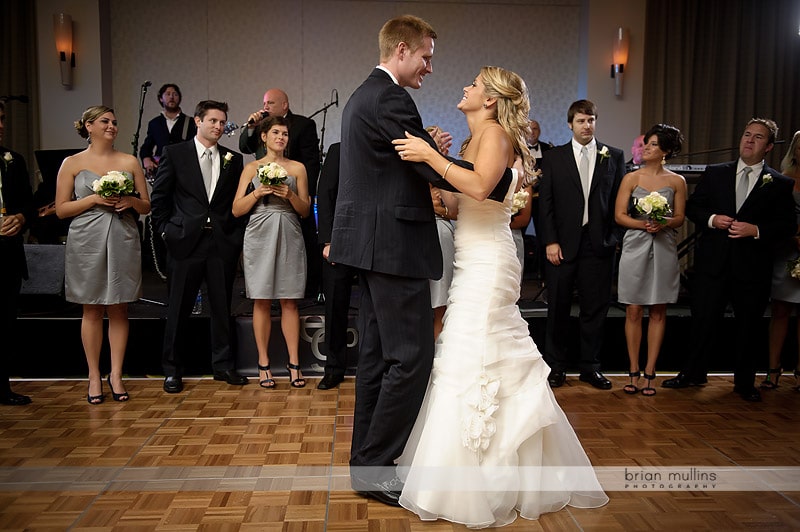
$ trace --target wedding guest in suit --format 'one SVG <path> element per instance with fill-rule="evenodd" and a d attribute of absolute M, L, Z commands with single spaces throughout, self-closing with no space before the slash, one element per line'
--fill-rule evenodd
<path fill-rule="evenodd" d="M 204 280 L 208 289 L 211 319 L 211 354 L 214 379 L 233 385 L 245 385 L 249 380 L 236 371 L 234 354 L 231 347 L 229 319 L 234 278 L 242 245 L 245 219 L 233 217 L 232 205 L 243 166 L 242 156 L 218 144 L 226 122 L 228 107 L 226 103 L 208 100 L 198 103 L 194 115 L 197 134 L 193 140 L 165 147 L 158 168 L 152 196 L 154 226 L 165 241 L 168 253 L 169 302 L 164 337 L 162 363 L 165 375 L 164 390 L 169 394 L 183 391 L 184 344 L 187 322 L 199 288 Z"/>
<path fill-rule="evenodd" d="M 634 140 L 631 149 L 632 158 L 626 163 L 626 167 L 629 172 L 633 171 L 633 167 L 643 164 L 643 151 L 645 143 L 644 135 L 638 135 Z"/>
<path fill-rule="evenodd" d="M 273 88 L 265 91 L 262 109 L 251 114 L 240 135 L 239 142 L 240 151 L 245 154 L 254 154 L 257 159 L 263 158 L 266 152 L 257 134 L 257 126 L 268 116 L 280 116 L 286 118 L 289 128 L 290 138 L 285 157 L 303 163 L 308 177 L 309 195 L 313 198 L 317 195 L 317 181 L 320 171 L 320 161 L 319 142 L 315 122 L 307 117 L 293 113 L 290 109 L 288 95 L 281 89 Z M 322 260 L 317 238 L 317 228 L 314 216 L 308 216 L 301 220 L 307 260 L 306 298 L 316 298 L 320 293 L 322 278 Z"/>
<path fill-rule="evenodd" d="M 646 384 L 641 391 L 644 396 L 655 396 L 656 390 L 652 385 L 655 378 L 655 367 L 664 336 L 666 321 L 666 305 L 677 301 L 680 286 L 676 231 L 684 222 L 687 191 L 685 178 L 664 168 L 665 160 L 680 152 L 683 139 L 680 131 L 673 126 L 659 124 L 652 127 L 644 136 L 642 159 L 644 167 L 624 177 L 616 198 L 615 217 L 616 223 L 627 229 L 623 239 L 618 278 L 618 302 L 626 304 L 625 333 L 630 364 L 629 374 L 630 382 L 622 390 L 629 395 L 639 392 L 639 355 L 642 336 L 642 321 L 644 307 L 648 305 L 647 358 L 644 374 Z M 645 206 L 654 193 L 667 204 L 663 209 L 653 210 Z M 637 202 L 642 202 L 641 210 L 636 208 Z"/>
<path fill-rule="evenodd" d="M 424 129 L 417 108 L 405 87 L 420 88 L 425 76 L 432 72 L 435 31 L 426 21 L 408 14 L 386 21 L 379 34 L 380 63 L 355 91 L 344 108 L 342 120 L 340 180 L 329 261 L 357 268 L 361 296 L 358 321 L 360 339 L 351 456 L 351 480 L 355 490 L 396 507 L 402 485 L 394 471 L 394 460 L 401 454 L 422 401 L 433 361 L 433 324 L 429 280 L 441 277 L 442 261 L 428 183 L 448 187 L 439 174 L 425 164 L 406 162 L 398 158 L 391 140 L 410 134 L 422 137 L 436 149 L 434 141 Z M 509 170 L 490 197 L 504 197 L 512 177 Z"/>
<path fill-rule="evenodd" d="M 275 383 L 271 371 L 268 350 L 271 328 L 271 304 L 273 299 L 278 299 L 281 307 L 281 328 L 286 344 L 289 358 L 290 386 L 297 388 L 305 387 L 299 364 L 300 321 L 297 300 L 303 297 L 305 286 L 305 258 L 300 219 L 310 214 L 310 202 L 307 177 L 302 163 L 288 159 L 284 155 L 289 136 L 287 120 L 279 116 L 272 116 L 261 122 L 260 134 L 267 151 L 264 157 L 247 164 L 242 172 L 233 205 L 233 214 L 237 217 L 249 216 L 244 238 L 243 261 L 247 297 L 254 300 L 253 315 L 253 329 L 258 352 L 258 369 L 265 375 L 258 381 L 263 388 L 275 388 Z M 259 175 L 260 167 L 269 167 L 270 163 L 284 170 L 287 178 L 280 184 L 264 184 Z"/>
<path fill-rule="evenodd" d="M 193 119 L 182 112 L 180 105 L 182 100 L 182 95 L 179 87 L 173 83 L 168 83 L 161 86 L 157 94 L 158 101 L 162 108 L 162 112 L 148 123 L 146 136 L 141 148 L 140 155 L 145 172 L 149 179 L 154 177 L 164 146 L 188 140 L 196 136 L 196 127 Z"/>
<path fill-rule="evenodd" d="M 118 129 L 114 111 L 106 106 L 94 106 L 87 109 L 75 124 L 76 131 L 89 142 L 87 149 L 65 159 L 58 173 L 56 192 L 56 212 L 59 218 L 71 218 L 65 252 L 65 297 L 67 301 L 82 304 L 81 336 L 89 371 L 88 402 L 93 405 L 102 403 L 104 399 L 100 369 L 100 354 L 103 341 L 103 318 L 106 313 L 109 319 L 108 332 L 111 355 L 111 371 L 107 379 L 114 401 L 126 401 L 130 398 L 122 382 L 122 372 L 129 331 L 127 304 L 138 299 L 142 288 L 140 239 L 135 214 L 146 214 L 151 210 L 145 178 L 141 166 L 136 158 L 113 148 Z M 132 184 L 132 192 L 103 196 L 93 187 L 112 171 L 121 172 Z"/>
<path fill-rule="evenodd" d="M 596 106 L 590 100 L 580 100 L 571 104 L 566 120 L 572 132 L 572 141 L 544 153 L 540 190 L 540 225 L 537 229 L 546 252 L 545 272 L 548 294 L 548 311 L 546 327 L 545 358 L 552 370 L 548 379 L 551 387 L 560 387 L 565 383 L 570 337 L 569 322 L 573 291 L 577 287 L 580 315 L 580 379 L 600 389 L 611 389 L 611 383 L 600 371 L 600 353 L 603 345 L 604 325 L 610 301 L 615 250 L 619 241 L 618 228 L 614 222 L 614 201 L 626 167 L 622 151 L 595 140 Z"/>
<path fill-rule="evenodd" d="M 727 359 L 734 361 L 734 391 L 747 401 L 761 401 L 761 396 L 754 386 L 756 357 L 763 347 L 759 325 L 769 300 L 774 244 L 795 234 L 797 227 L 792 193 L 793 181 L 770 168 L 764 161 L 765 154 L 772 150 L 778 129 L 773 120 L 753 117 L 748 123 L 740 140 L 738 161 L 708 166 L 687 203 L 686 212 L 700 232 L 694 256 L 694 274 L 692 282 L 692 321 L 688 357 L 677 377 L 662 382 L 665 388 L 681 388 L 706 384 L 709 358 L 717 341 L 717 326 L 729 301 L 732 305 L 735 318 L 734 354 Z"/>
<path fill-rule="evenodd" d="M 340 156 L 340 142 L 330 145 L 322 168 L 318 185 L 319 240 L 323 248 L 323 291 L 325 302 L 325 347 L 326 351 L 325 374 L 316 387 L 322 390 L 336 388 L 344 379 L 346 368 L 346 354 L 348 339 L 348 324 L 352 282 L 356 273 L 355 269 L 345 264 L 333 263 L 328 261 L 333 223 L 338 193 Z"/>
<path fill-rule="evenodd" d="M 25 161 L 21 155 L 2 146 L 5 124 L 5 104 L 0 100 L 0 201 L 5 212 L 0 213 L 0 288 L 0 328 L 8 333 L 14 329 L 22 280 L 28 278 L 27 266 L 23 240 L 23 233 L 30 222 L 36 215 L 29 177 Z M 0 404 L 17 406 L 31 403 L 31 397 L 11 391 L 9 378 L 15 351 L 6 346 L 0 355 Z"/>
<path fill-rule="evenodd" d="M 769 365 L 766 376 L 760 387 L 764 389 L 773 389 L 777 387 L 782 373 L 781 354 L 788 329 L 789 319 L 793 308 L 800 313 L 800 279 L 789 271 L 788 264 L 797 261 L 800 256 L 800 235 L 797 234 L 778 243 L 773 271 L 771 294 L 771 317 L 769 329 Z M 794 180 L 793 196 L 795 204 L 796 221 L 800 224 L 800 131 L 796 131 L 793 136 L 789 149 L 781 162 L 781 173 Z M 796 390 L 800 391 L 800 356 L 794 372 Z M 797 330 L 800 350 L 800 326 Z"/>
<path fill-rule="evenodd" d="M 539 166 L 545 152 L 553 148 L 553 144 L 546 142 L 540 142 L 541 128 L 539 122 L 536 120 L 531 119 L 529 122 L 530 127 L 529 134 L 527 138 L 527 143 L 532 155 L 536 161 L 537 168 Z"/>

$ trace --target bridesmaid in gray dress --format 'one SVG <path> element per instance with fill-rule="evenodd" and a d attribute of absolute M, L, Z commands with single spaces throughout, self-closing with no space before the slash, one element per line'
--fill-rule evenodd
<path fill-rule="evenodd" d="M 676 229 L 684 223 L 687 188 L 683 177 L 666 169 L 664 165 L 666 158 L 676 155 L 681 149 L 683 139 L 679 130 L 671 125 L 657 124 L 644 135 L 643 167 L 624 176 L 615 201 L 615 221 L 627 230 L 623 239 L 618 278 L 618 301 L 627 304 L 625 327 L 626 340 L 630 364 L 630 383 L 623 388 L 625 393 L 634 394 L 639 391 L 639 354 L 642 337 L 642 319 L 645 306 L 649 306 L 649 321 L 647 335 L 647 360 L 643 375 L 647 385 L 641 390 L 643 395 L 652 396 L 656 393 L 653 383 L 656 363 L 664 337 L 667 303 L 676 303 L 679 290 L 679 270 L 676 245 Z M 667 217 L 665 223 L 659 223 L 640 213 L 634 208 L 635 200 L 652 192 L 658 192 L 668 200 L 673 216 Z"/>
<path fill-rule="evenodd" d="M 56 212 L 59 218 L 73 218 L 70 224 L 65 250 L 65 294 L 68 301 L 83 304 L 81 336 L 89 371 L 89 383 L 87 401 L 91 404 L 101 404 L 104 399 L 99 359 L 103 338 L 103 316 L 107 313 L 109 320 L 108 332 L 111 355 L 111 372 L 107 377 L 114 401 L 125 401 L 130 399 L 122 381 L 122 371 L 129 330 L 127 304 L 141 295 L 141 272 L 140 239 L 133 212 L 146 215 L 150 210 L 150 203 L 142 168 L 136 157 L 116 150 L 113 145 L 118 133 L 117 122 L 113 110 L 104 106 L 94 106 L 87 109 L 74 125 L 79 134 L 89 142 L 87 149 L 65 159 L 58 173 L 56 193 Z M 92 191 L 92 183 L 111 171 L 123 172 L 133 180 L 135 194 L 104 198 Z"/>
<path fill-rule="evenodd" d="M 436 340 L 443 327 L 443 318 L 446 310 L 449 290 L 453 275 L 455 254 L 454 239 L 454 232 L 455 228 L 454 221 L 457 217 L 458 211 L 457 201 L 453 194 L 435 187 L 431 186 L 431 195 L 443 261 L 442 278 L 430 281 L 431 301 L 431 306 L 434 312 L 434 340 Z"/>
<path fill-rule="evenodd" d="M 265 388 L 274 388 L 275 384 L 269 362 L 268 347 L 271 330 L 271 301 L 278 298 L 281 306 L 281 327 L 289 356 L 290 385 L 299 389 L 305 386 L 299 364 L 299 346 L 300 320 L 296 300 L 304 297 L 306 278 L 306 256 L 300 221 L 311 213 L 306 170 L 302 163 L 287 159 L 284 155 L 289 139 L 288 125 L 284 117 L 271 117 L 262 123 L 259 133 L 267 151 L 264 157 L 248 164 L 244 167 L 232 208 L 234 216 L 250 215 L 244 238 L 243 261 L 247 297 L 254 300 L 253 317 L 253 329 L 258 352 L 259 384 Z M 285 168 L 288 175 L 286 181 L 279 185 L 262 185 L 257 174 L 258 168 L 272 162 Z"/>
<path fill-rule="evenodd" d="M 773 272 L 771 296 L 771 317 L 769 329 L 769 366 L 765 379 L 759 386 L 763 389 L 773 389 L 777 387 L 782 373 L 781 354 L 788 329 L 789 318 L 794 307 L 800 312 L 800 280 L 791 277 L 786 267 L 788 261 L 800 258 L 800 234 L 780 244 L 777 254 Z M 796 131 L 793 136 L 790 146 L 781 162 L 781 173 L 796 180 L 793 191 L 798 224 L 800 224 L 800 131 Z M 800 391 L 800 352 L 794 371 L 795 390 Z M 800 325 L 796 330 L 800 341 Z"/>

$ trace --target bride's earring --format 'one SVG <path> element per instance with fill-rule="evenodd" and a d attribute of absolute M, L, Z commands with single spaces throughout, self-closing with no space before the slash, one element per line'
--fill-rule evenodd
<path fill-rule="evenodd" d="M 660 164 L 662 165 L 660 166 L 664 166 L 666 163 L 665 156 L 662 156 L 662 159 Z"/>

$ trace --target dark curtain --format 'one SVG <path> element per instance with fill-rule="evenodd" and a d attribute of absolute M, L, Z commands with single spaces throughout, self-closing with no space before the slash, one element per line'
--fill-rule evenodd
<path fill-rule="evenodd" d="M 779 139 L 791 140 L 793 132 L 800 128 L 800 0 L 648 0 L 646 11 L 646 32 L 642 122 L 642 132 L 657 123 L 668 123 L 680 128 L 687 140 L 683 153 L 713 151 L 675 159 L 676 163 L 706 164 L 731 160 L 738 156 L 738 144 L 746 122 L 753 117 L 773 118 L 779 125 Z M 787 143 L 777 145 L 766 162 L 776 168 L 788 147 Z"/>
<path fill-rule="evenodd" d="M 34 149 L 39 145 L 38 106 L 36 101 L 38 92 L 36 28 L 35 30 L 35 2 L 27 0 L 3 0 L 0 5 L 0 96 L 17 96 L 22 95 L 28 98 L 28 103 L 14 100 L 5 102 L 6 120 L 3 145 L 24 155 L 33 180 L 34 156 Z"/>

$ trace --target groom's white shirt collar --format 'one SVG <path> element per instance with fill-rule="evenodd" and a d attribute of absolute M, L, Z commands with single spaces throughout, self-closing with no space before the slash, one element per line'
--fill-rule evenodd
<path fill-rule="evenodd" d="M 388 69 L 381 65 L 378 65 L 376 68 L 380 69 L 387 73 L 395 84 L 399 85 L 398 81 L 396 78 Z"/>

